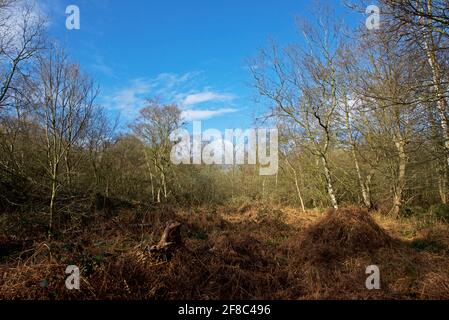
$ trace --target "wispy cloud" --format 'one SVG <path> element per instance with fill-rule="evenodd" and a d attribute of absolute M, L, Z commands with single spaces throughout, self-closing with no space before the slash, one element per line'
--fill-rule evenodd
<path fill-rule="evenodd" d="M 187 95 L 183 101 L 182 100 L 182 105 L 187 107 L 203 103 L 210 102 L 223 102 L 233 100 L 234 96 L 230 94 L 224 94 L 216 92 L 208 91 L 198 92 L 200 93 L 191 94 Z"/>
<path fill-rule="evenodd" d="M 114 71 L 114 68 L 105 62 L 102 56 L 96 53 L 93 57 L 93 63 L 91 63 L 90 67 L 95 71 L 97 71 L 105 75 L 110 77 L 117 78 L 117 77 Z"/>
<path fill-rule="evenodd" d="M 155 77 L 147 79 L 143 78 L 131 80 L 128 86 L 117 89 L 102 100 L 105 106 L 112 110 L 119 111 L 126 119 L 131 120 L 137 116 L 140 109 L 144 107 L 146 98 L 158 98 L 164 103 L 176 103 L 182 110 L 182 115 L 185 121 L 202 120 L 208 119 L 237 111 L 238 110 L 228 106 L 223 106 L 224 102 L 228 103 L 236 98 L 233 94 L 214 90 L 208 86 L 198 90 L 201 81 L 197 78 L 202 72 L 191 72 L 183 74 L 162 73 Z M 194 109 L 200 105 L 204 107 L 201 109 Z"/>
<path fill-rule="evenodd" d="M 162 98 L 168 102 L 175 102 L 175 96 L 179 95 L 178 90 L 180 90 L 184 87 L 185 83 L 191 80 L 197 73 L 193 72 L 180 75 L 168 73 L 164 73 L 160 74 L 154 78 L 140 78 L 131 80 L 127 86 L 115 90 L 111 93 L 103 97 L 102 101 L 105 106 L 111 110 L 120 111 L 121 114 L 127 118 L 135 117 L 138 113 L 138 110 L 144 107 L 145 99 L 151 97 L 158 97 Z"/>
<path fill-rule="evenodd" d="M 225 114 L 234 113 L 238 111 L 238 109 L 230 108 L 221 108 L 223 109 L 212 110 L 208 109 L 202 110 L 194 110 L 190 109 L 188 110 L 184 110 L 181 115 L 184 121 L 193 121 L 206 120 L 214 117 L 221 116 Z"/>
<path fill-rule="evenodd" d="M 132 81 L 133 83 L 129 87 L 121 89 L 112 96 L 110 100 L 110 107 L 123 111 L 132 111 L 136 108 L 142 107 L 144 99 L 143 95 L 147 94 L 151 90 L 151 85 L 141 80 L 136 80 Z"/>

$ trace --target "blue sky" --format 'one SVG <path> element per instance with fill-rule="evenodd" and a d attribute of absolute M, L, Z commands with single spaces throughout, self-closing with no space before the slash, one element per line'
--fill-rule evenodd
<path fill-rule="evenodd" d="M 111 115 L 120 114 L 121 123 L 125 124 L 133 119 L 144 105 L 145 97 L 158 97 L 165 102 L 175 102 L 182 108 L 188 120 L 203 120 L 204 127 L 223 128 L 247 128 L 251 126 L 255 116 L 267 106 L 254 102 L 256 93 L 251 86 L 251 78 L 247 66 L 247 59 L 255 56 L 260 48 L 265 47 L 271 37 L 281 44 L 300 40 L 295 25 L 295 17 L 309 15 L 312 1 L 306 0 L 280 0 L 276 1 L 260 0 L 157 0 L 46 0 L 44 7 L 50 18 L 50 30 L 53 37 L 66 48 L 70 58 L 77 62 L 100 84 L 101 94 L 98 101 L 108 109 Z M 65 27 L 66 7 L 73 4 L 80 8 L 81 18 L 81 29 L 68 31 Z M 347 11 L 338 0 L 327 0 L 336 6 L 338 14 L 343 14 Z"/>

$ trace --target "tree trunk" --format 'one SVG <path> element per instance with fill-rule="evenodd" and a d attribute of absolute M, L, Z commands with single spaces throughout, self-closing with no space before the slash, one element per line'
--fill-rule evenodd
<path fill-rule="evenodd" d="M 301 207 L 304 214 L 306 212 L 305 207 L 301 192 L 299 186 L 297 177 L 296 172 L 294 176 L 295 180 L 295 184 L 298 197 L 300 201 Z"/>
<path fill-rule="evenodd" d="M 356 154 L 354 147 L 352 151 L 352 152 L 355 165 L 362 194 L 364 204 L 368 209 L 372 209 L 372 205 L 370 191 L 369 185 L 368 187 L 363 180 L 358 160 Z"/>
<path fill-rule="evenodd" d="M 358 178 L 359 185 L 361 189 L 364 205 L 369 209 L 373 208 L 372 207 L 371 198 L 369 186 L 366 185 L 363 179 L 359 163 L 356 152 L 355 143 L 355 142 L 352 135 L 353 134 L 350 120 L 350 116 L 348 108 L 348 106 L 346 106 L 346 123 L 348 132 L 349 140 L 351 147 L 351 151 Z"/>
<path fill-rule="evenodd" d="M 393 206 L 393 214 L 398 217 L 402 206 L 403 198 L 403 193 L 405 186 L 405 178 L 406 172 L 407 156 L 405 150 L 405 144 L 401 136 L 395 140 L 395 144 L 398 151 L 399 157 L 397 183 L 394 189 Z"/>
<path fill-rule="evenodd" d="M 440 161 L 439 157 L 438 155 L 436 162 L 436 170 L 438 177 L 438 190 L 442 204 L 447 204 L 447 193 L 448 195 L 447 176 L 448 172 L 447 157 L 444 162 Z M 433 153 L 437 155 L 442 151 L 440 150 L 441 144 L 438 138 L 439 133 L 436 129 L 436 122 L 432 111 L 428 109 L 428 115 L 430 123 L 431 130 L 432 136 Z"/>
<path fill-rule="evenodd" d="M 439 193 L 441 201 L 443 204 L 447 204 L 447 170 L 448 168 L 445 164 L 440 170 L 438 179 L 439 189 Z"/>
<path fill-rule="evenodd" d="M 305 212 L 305 207 L 304 203 L 300 189 L 297 176 L 297 172 L 296 170 L 287 158 L 285 159 L 287 163 L 292 170 L 294 175 L 295 186 L 297 193 L 297 195 L 300 201 L 301 207 L 303 212 Z"/>
<path fill-rule="evenodd" d="M 152 202 L 156 201 L 155 200 L 155 190 L 154 185 L 153 174 L 151 168 L 151 164 L 149 158 L 149 157 L 146 150 L 144 150 L 144 153 L 147 166 L 149 174 L 150 174 L 151 193 L 152 197 Z"/>
<path fill-rule="evenodd" d="M 49 213 L 50 217 L 49 218 L 49 224 L 48 235 L 49 239 L 51 238 L 53 230 L 53 222 L 55 207 L 55 203 L 57 188 L 56 176 L 54 175 L 52 178 L 51 196 L 49 208 Z"/>
<path fill-rule="evenodd" d="M 441 73 L 441 69 L 439 64 L 437 60 L 435 43 L 432 32 L 433 28 L 431 20 L 428 22 L 429 32 L 425 37 L 424 43 L 424 47 L 426 52 L 428 63 L 430 67 L 432 74 L 433 85 L 436 95 L 437 101 L 437 105 L 440 117 L 440 124 L 442 129 L 443 135 L 446 154 L 446 160 L 449 167 L 449 128 L 447 114 L 448 105 L 445 97 L 445 93 L 442 87 Z M 432 5 L 429 1 L 428 8 L 430 14 L 432 11 Z"/>
<path fill-rule="evenodd" d="M 335 210 L 338 210 L 338 204 L 334 190 L 332 178 L 327 159 L 324 155 L 320 155 L 323 164 L 326 181 L 327 189 L 331 202 L 332 205 Z"/>

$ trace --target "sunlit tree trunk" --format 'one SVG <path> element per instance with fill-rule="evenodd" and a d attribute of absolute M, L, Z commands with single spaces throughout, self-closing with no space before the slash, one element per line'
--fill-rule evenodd
<path fill-rule="evenodd" d="M 449 166 L 449 129 L 447 113 L 448 107 L 444 90 L 442 84 L 442 79 L 441 68 L 436 55 L 437 48 L 433 33 L 433 24 L 431 19 L 427 19 L 427 29 L 426 34 L 424 37 L 424 46 L 427 58 L 432 74 L 433 85 L 436 97 L 437 106 L 440 118 L 440 123 L 444 140 L 444 144 L 445 148 L 447 165 Z M 432 15 L 433 10 L 432 5 L 432 1 L 428 0 L 427 7 L 428 14 Z"/>
<path fill-rule="evenodd" d="M 394 188 L 393 203 L 393 214 L 397 217 L 399 214 L 402 206 L 403 198 L 403 193 L 406 183 L 406 174 L 407 156 L 405 150 L 405 143 L 403 139 L 401 134 L 395 134 L 395 145 L 398 152 L 399 163 L 398 164 L 397 182 Z"/>
<path fill-rule="evenodd" d="M 322 162 L 325 176 L 327 190 L 331 201 L 332 206 L 336 211 L 339 208 L 336 196 L 334 189 L 332 177 L 327 158 L 323 155 L 320 156 Z"/>

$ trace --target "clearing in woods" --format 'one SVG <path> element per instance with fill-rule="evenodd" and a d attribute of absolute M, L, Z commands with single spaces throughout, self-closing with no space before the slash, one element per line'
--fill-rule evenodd
<path fill-rule="evenodd" d="M 297 209 L 258 204 L 239 207 L 202 207 L 186 209 L 163 205 L 117 209 L 110 219 L 98 213 L 87 227 L 65 228 L 49 242 L 44 239 L 28 239 L 26 231 L 21 228 L 15 236 L 3 235 L 0 239 L 1 264 L 0 269 L 0 299 L 64 299 L 68 298 L 87 299 L 334 299 L 438 299 L 449 298 L 449 279 L 447 269 L 449 261 L 449 225 L 431 220 L 426 224 L 414 219 L 392 219 L 378 213 L 372 213 L 353 207 L 334 212 L 308 211 L 303 213 Z M 81 291 L 65 289 L 65 267 L 72 264 L 77 265 L 81 272 Z M 381 290 L 368 290 L 364 284 L 367 278 L 366 267 L 377 264 L 380 271 Z M 174 227 L 177 240 L 173 241 L 170 226 Z M 164 230 L 168 233 L 161 237 Z"/>

